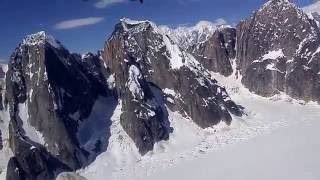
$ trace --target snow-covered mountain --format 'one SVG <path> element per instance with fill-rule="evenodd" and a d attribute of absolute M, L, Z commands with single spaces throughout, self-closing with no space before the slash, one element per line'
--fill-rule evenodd
<path fill-rule="evenodd" d="M 215 22 L 206 21 L 202 21 L 198 22 L 195 26 L 188 27 L 186 26 L 182 26 L 175 28 L 171 28 L 168 26 L 162 25 L 164 26 L 160 26 L 160 29 L 166 34 L 170 36 L 173 41 L 179 45 L 182 49 L 186 50 L 190 47 L 196 44 L 202 43 L 208 40 L 213 34 L 217 28 L 225 26 L 228 27 L 228 26 L 225 21 L 221 19 L 222 20 L 218 20 Z"/>
<path fill-rule="evenodd" d="M 106 43 L 103 55 L 107 65 L 114 74 L 116 87 L 119 96 L 124 104 L 122 108 L 124 112 L 121 123 L 125 130 L 134 141 L 142 153 L 145 153 L 152 149 L 154 143 L 160 140 L 170 138 L 168 129 L 170 125 L 167 119 L 167 111 L 165 106 L 169 106 L 172 111 L 176 110 L 191 118 L 195 123 L 204 128 L 214 125 L 222 121 L 229 123 L 232 119 L 230 113 L 237 115 L 241 115 L 241 111 L 230 99 L 224 88 L 217 85 L 216 81 L 210 78 L 209 74 L 200 63 L 189 54 L 184 51 L 159 29 L 154 23 L 147 21 L 135 21 L 123 19 L 116 27 L 111 37 Z M 140 128 L 145 126 L 152 127 L 148 132 Z M 150 143 L 149 147 L 146 147 L 146 142 Z M 164 132 L 159 131 L 161 126 Z M 153 123 L 158 128 L 153 128 Z M 144 134 L 143 138 L 138 134 Z M 162 97 L 167 97 L 164 101 Z M 138 117 L 136 112 L 139 112 Z"/>
<path fill-rule="evenodd" d="M 264 5 L 250 17 L 238 24 L 237 29 L 237 57 L 238 69 L 243 76 L 242 83 L 252 91 L 263 96 L 272 96 L 280 92 L 284 92 L 295 98 L 309 101 L 311 100 L 320 101 L 320 94 L 319 83 L 320 73 L 319 61 L 320 33 L 319 28 L 314 20 L 309 18 L 306 13 L 288 0 L 273 0 L 268 2 Z"/>
<path fill-rule="evenodd" d="M 216 29 L 212 35 L 206 41 L 199 43 L 193 45 L 188 48 L 188 50 L 204 67 L 210 71 L 219 73 L 225 76 L 231 75 L 233 71 L 232 65 L 235 65 L 234 59 L 236 55 L 236 29 L 231 27 L 227 27 L 223 26 Z"/>
<path fill-rule="evenodd" d="M 170 28 L 167 26 L 160 26 L 160 29 L 167 35 L 177 44 L 184 50 L 187 51 L 195 57 L 204 67 L 210 71 L 217 72 L 227 76 L 232 73 L 232 62 L 235 57 L 236 34 L 236 30 L 230 26 L 222 19 L 215 22 L 201 21 L 194 26 L 190 27 L 183 26 L 175 28 Z"/>
<path fill-rule="evenodd" d="M 54 179 L 58 172 L 74 170 L 80 168 L 94 160 L 97 155 L 105 149 L 110 134 L 109 129 L 110 123 L 107 118 L 116 100 L 107 83 L 108 73 L 101 60 L 96 56 L 89 54 L 82 59 L 79 55 L 71 54 L 57 41 L 43 32 L 40 32 L 26 37 L 19 45 L 11 57 L 6 77 L 5 106 L 11 117 L 2 121 L 9 121 L 9 144 L 14 156 L 8 162 L 7 179 Z"/>
<path fill-rule="evenodd" d="M 13 53 L 8 66 L 0 66 L 1 97 L 0 116 L 0 157 L 1 179 L 5 176 L 9 180 L 53 180 L 59 175 L 58 179 L 110 179 L 140 179 L 183 160 L 198 156 L 217 147 L 240 141 L 291 122 L 295 118 L 307 120 L 320 118 L 318 114 L 306 115 L 318 110 L 320 105 L 309 103 L 305 107 L 303 102 L 315 101 L 320 102 L 320 33 L 316 20 L 287 0 L 270 0 L 235 28 L 219 23 L 201 22 L 193 27 L 181 27 L 173 29 L 163 26 L 159 27 L 151 21 L 136 21 L 122 18 L 115 26 L 113 33 L 106 41 L 102 50 L 96 53 L 72 54 L 58 41 L 44 32 L 40 32 L 29 36 L 22 40 Z"/>
<path fill-rule="evenodd" d="M 206 128 L 221 123 L 230 124 L 234 116 L 242 116 L 242 108 L 233 102 L 224 88 L 218 84 L 216 80 L 211 78 L 209 72 L 191 55 L 183 50 L 152 22 L 146 21 L 134 21 L 127 19 L 122 19 L 115 27 L 113 34 L 106 42 L 104 49 L 96 55 L 89 53 L 82 55 L 72 54 L 58 41 L 44 32 L 40 32 L 26 37 L 19 45 L 11 57 L 6 75 L 5 108 L 2 112 L 10 112 L 10 118 L 2 117 L 9 125 L 9 144 L 13 154 L 8 163 L 7 174 L 7 179 L 53 179 L 62 171 L 74 171 L 86 166 L 95 160 L 98 155 L 108 149 L 110 138 L 114 136 L 112 129 L 114 115 L 118 114 L 117 119 L 119 123 L 116 128 L 121 129 L 126 133 L 140 154 L 144 155 L 153 150 L 156 143 L 170 139 L 171 135 L 175 130 L 171 125 L 168 112 L 179 112 L 196 124 L 200 128 Z"/>

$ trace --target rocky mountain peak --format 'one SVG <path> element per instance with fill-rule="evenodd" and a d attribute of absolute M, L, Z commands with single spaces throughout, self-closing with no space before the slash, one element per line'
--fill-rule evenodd
<path fill-rule="evenodd" d="M 14 157 L 11 158 L 12 173 L 8 174 L 15 174 L 14 169 L 16 168 L 28 175 L 26 179 L 52 179 L 61 168 L 65 170 L 76 169 L 84 166 L 94 160 L 97 155 L 105 150 L 108 143 L 110 120 L 112 114 L 112 110 L 116 105 L 117 99 L 112 93 L 108 86 L 107 80 L 109 76 L 107 69 L 100 58 L 96 55 L 92 53 L 88 53 L 82 58 L 77 54 L 72 54 L 66 49 L 59 42 L 49 35 L 44 32 L 40 32 L 28 36 L 22 41 L 11 56 L 7 74 L 6 75 L 6 90 L 5 94 L 6 102 L 11 113 L 10 120 L 10 146 L 13 151 Z M 103 132 L 104 136 L 99 135 Z"/>
<path fill-rule="evenodd" d="M 291 19 L 293 18 L 297 18 L 302 19 L 305 21 L 309 20 L 308 19 L 307 15 L 297 6 L 289 0 L 270 0 L 264 4 L 256 13 L 264 16 L 268 16 L 265 18 L 275 19 L 273 20 L 278 20 L 278 22 L 285 22 L 285 23 L 289 20 L 285 21 L 281 21 L 281 16 L 284 17 Z"/>
<path fill-rule="evenodd" d="M 225 76 L 231 75 L 233 71 L 232 67 L 232 63 L 236 53 L 235 49 L 236 41 L 236 29 L 229 26 L 221 26 L 216 29 L 210 37 L 204 41 L 189 47 L 188 50 L 204 67 L 210 71 L 219 73 Z"/>
<path fill-rule="evenodd" d="M 285 7 L 295 7 L 297 6 L 288 0 L 270 0 L 268 1 L 263 5 L 261 7 L 258 11 L 261 11 L 273 8 L 276 9 L 274 8 Z"/>
<path fill-rule="evenodd" d="M 53 36 L 49 35 L 44 31 L 40 31 L 40 32 L 26 36 L 26 38 L 22 40 L 22 45 L 33 46 L 37 45 L 50 44 L 52 47 L 57 48 L 61 48 L 62 46 L 60 42 L 53 38 Z"/>
<path fill-rule="evenodd" d="M 256 93 L 265 96 L 271 96 L 280 92 L 285 92 L 295 98 L 301 98 L 305 100 L 315 99 L 319 99 L 318 87 L 313 84 L 318 77 L 317 73 L 319 68 L 317 64 L 318 55 L 318 50 L 320 42 L 320 34 L 319 29 L 315 21 L 311 18 L 299 8 L 288 0 L 271 0 L 265 4 L 255 13 L 244 21 L 238 24 L 237 29 L 237 54 L 238 68 L 243 76 L 242 83 Z M 303 86 L 299 83 L 301 77 L 305 77 Z"/>
<path fill-rule="evenodd" d="M 219 86 L 216 80 L 211 79 L 209 73 L 193 56 L 182 49 L 165 33 L 153 23 L 148 21 L 143 21 L 121 20 L 121 22 L 116 26 L 111 38 L 106 42 L 103 55 L 103 58 L 115 78 L 115 86 L 119 97 L 123 103 L 122 109 L 123 111 L 120 122 L 126 132 L 133 140 L 142 154 L 152 150 L 155 143 L 161 140 L 165 140 L 170 137 L 171 131 L 167 108 L 169 107 L 184 114 L 192 119 L 195 123 L 204 128 L 214 125 L 222 121 L 230 123 L 232 119 L 231 113 L 241 117 L 242 111 L 229 97 L 224 88 Z"/>
<path fill-rule="evenodd" d="M 148 28 L 152 28 L 157 29 L 153 22 L 147 20 L 143 21 L 140 21 L 132 20 L 128 18 L 122 18 L 118 24 L 116 26 L 116 30 L 122 32 L 122 31 L 125 32 L 135 33 L 147 30 Z"/>

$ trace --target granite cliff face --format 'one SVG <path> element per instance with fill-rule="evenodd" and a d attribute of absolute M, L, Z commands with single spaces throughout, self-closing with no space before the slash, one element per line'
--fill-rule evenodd
<path fill-rule="evenodd" d="M 4 106 L 1 112 L 6 112 L 9 117 L 3 119 L 8 123 L 8 141 L 12 154 L 7 166 L 7 179 L 53 179 L 62 171 L 73 171 L 89 164 L 102 152 L 106 151 L 111 134 L 110 129 L 112 116 L 119 101 L 122 103 L 122 108 L 120 124 L 136 145 L 142 155 L 152 150 L 155 143 L 170 138 L 170 134 L 173 130 L 168 119 L 168 108 L 174 111 L 178 111 L 191 119 L 202 128 L 210 127 L 223 121 L 230 125 L 232 119 L 230 113 L 241 116 L 243 110 L 230 99 L 225 89 L 217 84 L 203 66 L 191 55 L 180 48 L 153 23 L 146 21 L 133 21 L 124 19 L 116 26 L 112 35 L 105 44 L 105 48 L 96 55 L 89 53 L 82 55 L 72 54 L 56 40 L 43 32 L 27 36 L 19 45 L 11 57 L 6 75 L 4 94 Z"/>
<path fill-rule="evenodd" d="M 217 29 L 209 39 L 203 42 L 193 45 L 188 50 L 204 67 L 210 71 L 222 74 L 222 75 L 227 76 L 231 75 L 233 71 L 232 67 L 232 63 L 235 63 L 234 60 L 236 53 L 235 47 L 236 43 L 236 29 L 229 27 L 224 27 L 222 26 Z"/>
<path fill-rule="evenodd" d="M 1 95 L 0 116 L 1 133 L 0 150 L 1 154 L 9 146 L 7 170 L 7 180 L 31 179 L 48 180 L 55 179 L 60 172 L 77 170 L 91 164 L 100 153 L 107 151 L 111 134 L 112 117 L 119 102 L 121 102 L 120 125 L 133 141 L 142 156 L 153 150 L 155 143 L 169 139 L 175 127 L 170 124 L 168 111 L 178 112 L 191 120 L 201 128 L 207 128 L 222 122 L 230 124 L 233 116 L 243 116 L 242 107 L 233 102 L 224 88 L 212 76 L 212 72 L 219 73 L 224 76 L 229 76 L 236 71 L 245 86 L 251 91 L 262 96 L 270 96 L 283 92 L 297 99 L 320 101 L 320 33 L 316 22 L 293 4 L 286 0 L 270 0 L 250 17 L 243 21 L 235 28 L 225 26 L 213 27 L 206 23 L 190 31 L 180 29 L 174 32 L 163 27 L 160 28 L 150 21 L 134 21 L 124 18 L 117 24 L 111 36 L 105 43 L 103 50 L 96 54 L 88 53 L 82 55 L 72 54 L 57 41 L 43 32 L 28 36 L 21 42 L 12 55 L 7 69 L 0 68 Z M 60 179 L 83 178 L 71 173 L 59 175 Z M 180 36 L 176 36 L 178 32 L 186 32 Z"/>
<path fill-rule="evenodd" d="M 181 112 L 192 119 L 195 123 L 204 128 L 214 125 L 222 121 L 230 123 L 232 119 L 229 112 L 233 113 L 237 115 L 241 115 L 241 109 L 235 104 L 232 101 L 223 87 L 218 86 L 216 80 L 211 80 L 209 74 L 200 63 L 195 60 L 191 55 L 185 52 L 154 24 L 148 21 L 132 21 L 124 18 L 116 27 L 110 39 L 106 42 L 103 59 L 114 74 L 115 80 L 115 86 L 119 96 L 124 102 L 121 124 L 137 145 L 142 153 L 152 149 L 154 142 L 169 138 L 170 129 L 165 108 L 166 105 Z M 145 147 L 146 144 L 150 144 L 150 147 Z"/>
<path fill-rule="evenodd" d="M 295 98 L 308 101 L 313 100 L 320 102 L 320 86 L 319 81 L 320 75 L 319 70 L 319 43 L 320 45 L 319 29 L 315 21 L 307 16 L 303 11 L 287 0 L 270 0 L 250 17 L 237 26 L 237 55 L 238 69 L 241 73 L 243 77 L 242 82 L 251 91 L 263 96 L 271 96 L 280 92 L 284 92 Z"/>
<path fill-rule="evenodd" d="M 9 132 L 10 136 L 9 143 L 14 155 L 10 160 L 8 166 L 8 179 L 14 179 L 17 177 L 31 179 L 53 179 L 57 173 L 63 170 L 74 170 L 82 167 L 94 159 L 97 154 L 106 148 L 109 134 L 108 128 L 110 124 L 108 117 L 102 117 L 93 119 L 92 116 L 110 115 L 108 109 L 113 108 L 115 104 L 116 100 L 111 90 L 108 89 L 105 76 L 107 76 L 107 69 L 101 70 L 103 66 L 102 61 L 97 57 L 91 54 L 87 54 L 82 59 L 79 55 L 71 54 L 57 41 L 43 32 L 28 36 L 16 49 L 11 57 L 6 78 L 6 100 L 10 116 Z M 106 132 L 103 137 L 99 137 L 96 131 Z M 108 107 L 103 112 L 99 112 L 99 106 Z M 89 129 L 100 125 L 105 129 Z M 18 171 L 14 171 L 17 167 Z"/>

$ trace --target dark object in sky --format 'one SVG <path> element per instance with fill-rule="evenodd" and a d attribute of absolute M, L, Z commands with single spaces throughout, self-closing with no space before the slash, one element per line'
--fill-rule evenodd
<path fill-rule="evenodd" d="M 143 0 L 139 0 L 140 3 L 143 3 Z M 137 0 L 130 0 L 133 1 L 139 1 Z"/>

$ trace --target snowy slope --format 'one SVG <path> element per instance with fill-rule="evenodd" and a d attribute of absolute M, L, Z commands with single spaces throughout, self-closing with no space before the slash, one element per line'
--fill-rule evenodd
<path fill-rule="evenodd" d="M 116 179 L 118 180 L 131 179 L 195 179 L 201 177 L 204 179 L 229 179 L 237 179 L 236 176 L 229 172 L 233 170 L 242 179 L 257 179 L 257 174 L 247 173 L 256 170 L 262 173 L 266 174 L 265 178 L 274 179 L 271 175 L 267 173 L 282 165 L 295 162 L 294 160 L 288 161 L 278 158 L 292 147 L 310 146 L 305 152 L 311 152 L 313 145 L 311 141 L 310 143 L 304 139 L 316 136 L 316 131 L 310 131 L 304 137 L 304 131 L 294 135 L 299 141 L 293 143 L 291 136 L 281 136 L 287 133 L 295 133 L 300 125 L 306 129 L 310 128 L 308 123 L 314 123 L 318 124 L 317 120 L 320 119 L 320 106 L 315 103 L 310 103 L 306 104 L 292 99 L 284 95 L 280 95 L 269 98 L 264 98 L 250 93 L 247 89 L 243 87 L 238 79 L 233 75 L 227 78 L 217 74 L 212 74 L 220 83 L 225 85 L 234 100 L 246 108 L 247 117 L 239 118 L 235 118 L 230 127 L 222 123 L 215 127 L 202 130 L 189 120 L 182 117 L 179 113 L 169 111 L 170 121 L 174 131 L 169 141 L 164 141 L 157 144 L 155 150 L 142 157 L 138 154 L 133 145 L 128 141 L 122 141 L 122 147 L 118 146 L 118 141 L 110 141 L 111 152 L 104 153 L 94 163 L 84 170 L 78 171 L 81 175 L 90 179 Z M 261 165 L 266 161 L 264 157 L 268 157 L 269 163 L 266 167 L 269 168 L 264 172 Z M 285 175 L 283 171 L 277 170 L 279 174 L 275 174 L 276 179 Z M 310 163 L 310 158 L 300 159 L 302 163 Z M 274 152 L 274 147 L 268 146 L 274 142 L 275 146 L 281 149 Z M 275 166 L 271 169 L 272 163 L 279 163 L 279 166 Z M 296 169 L 302 166 L 298 164 L 291 167 Z M 311 171 L 311 173 L 317 173 L 312 169 L 306 169 Z M 302 158 L 303 152 L 299 154 L 299 158 Z M 267 154 L 272 151 L 274 153 L 274 159 L 272 154 Z M 285 158 L 289 158 L 291 154 L 287 154 Z M 118 153 L 110 153 L 115 150 Z M 261 154 L 254 154 L 259 151 Z M 119 147 L 114 150 L 114 146 Z M 257 168 L 252 170 L 253 166 Z M 316 149 L 320 144 L 318 143 Z M 274 162 L 271 160 L 278 160 Z"/>
<path fill-rule="evenodd" d="M 226 22 L 222 19 L 220 19 L 215 22 L 203 21 L 198 22 L 195 26 L 188 27 L 186 26 L 182 26 L 175 28 L 171 28 L 167 26 L 162 26 L 158 27 L 166 34 L 169 35 L 171 39 L 183 49 L 187 49 L 193 45 L 196 44 L 204 42 L 210 38 L 212 36 L 216 29 L 222 26 L 226 26 Z"/>
<path fill-rule="evenodd" d="M 248 141 L 223 148 L 202 156 L 196 160 L 185 162 L 171 169 L 159 172 L 144 179 L 148 180 L 177 179 L 208 179 L 231 180 L 283 180 L 316 180 L 320 179 L 319 166 L 320 168 L 320 158 L 318 154 L 320 148 L 320 144 L 316 137 L 320 135 L 318 129 L 320 125 L 319 118 L 311 117 L 307 117 L 305 120 L 289 126 L 261 136 L 251 139 Z M 314 116 L 319 116 L 319 112 L 318 114 Z"/>

